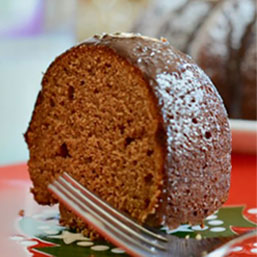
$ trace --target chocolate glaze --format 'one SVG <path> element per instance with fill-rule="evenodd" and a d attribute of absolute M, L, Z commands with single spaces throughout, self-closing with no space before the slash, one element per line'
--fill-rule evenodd
<path fill-rule="evenodd" d="M 157 105 L 160 111 L 162 131 L 165 141 L 164 147 L 166 152 L 165 170 L 165 179 L 162 190 L 163 193 L 156 208 L 154 216 L 154 223 L 174 227 L 180 224 L 189 222 L 193 224 L 200 223 L 202 219 L 212 213 L 222 205 L 227 198 L 230 185 L 230 175 L 231 165 L 230 161 L 231 147 L 231 135 L 226 111 L 218 92 L 204 72 L 196 65 L 190 57 L 173 48 L 166 40 L 158 40 L 133 34 L 118 33 L 111 35 L 105 34 L 88 39 L 77 47 L 81 49 L 85 46 L 100 47 L 106 47 L 125 59 L 140 70 L 156 100 Z"/>

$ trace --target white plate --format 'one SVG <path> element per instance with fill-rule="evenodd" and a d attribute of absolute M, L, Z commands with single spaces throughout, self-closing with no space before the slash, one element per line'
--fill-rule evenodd
<path fill-rule="evenodd" d="M 244 120 L 234 119 L 230 119 L 230 124 L 232 132 L 232 146 L 233 152 L 243 153 L 256 154 L 257 152 L 257 121 Z"/>

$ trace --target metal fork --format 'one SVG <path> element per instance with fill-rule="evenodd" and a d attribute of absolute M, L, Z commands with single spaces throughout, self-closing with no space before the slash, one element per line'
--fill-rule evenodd
<path fill-rule="evenodd" d="M 85 188 L 70 176 L 66 173 L 65 173 L 47 187 L 47 188 L 67 207 L 109 241 L 115 245 L 123 249 L 130 255 L 138 257 L 147 257 L 190 256 L 198 256 L 193 254 L 192 249 L 198 249 L 197 244 L 200 244 L 199 240 L 191 239 L 191 241 L 184 239 L 180 239 L 174 236 L 163 235 L 154 232 L 138 224 L 109 205 L 94 194 Z M 226 249 L 226 244 L 220 248 L 220 252 L 215 249 L 215 257 L 223 256 Z M 233 243 L 236 238 L 228 243 L 227 247 Z M 214 256 L 210 254 L 209 256 Z"/>

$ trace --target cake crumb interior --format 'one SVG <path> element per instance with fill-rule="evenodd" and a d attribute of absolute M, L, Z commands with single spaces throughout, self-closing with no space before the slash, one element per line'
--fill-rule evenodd
<path fill-rule="evenodd" d="M 160 118 L 154 101 L 147 84 L 142 75 L 136 68 L 104 46 L 81 45 L 72 49 L 56 59 L 50 67 L 44 77 L 42 90 L 38 98 L 32 121 L 26 135 L 26 139 L 30 149 L 29 169 L 31 178 L 34 184 L 33 192 L 37 201 L 42 204 L 50 204 L 56 202 L 47 190 L 47 185 L 62 172 L 66 171 L 84 186 L 117 208 L 130 215 L 138 221 L 143 222 L 149 213 L 154 212 L 162 186 L 164 159 L 163 146 L 160 140 Z M 70 224 L 63 214 L 64 223 Z"/>

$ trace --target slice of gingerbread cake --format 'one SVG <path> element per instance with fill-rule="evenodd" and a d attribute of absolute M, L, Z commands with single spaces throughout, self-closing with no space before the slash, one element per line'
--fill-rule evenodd
<path fill-rule="evenodd" d="M 172 229 L 182 223 L 200 224 L 204 218 L 219 208 L 227 198 L 230 185 L 230 171 L 231 135 L 227 115 L 221 98 L 210 80 L 191 58 L 172 47 L 165 39 L 159 40 L 133 34 L 119 33 L 95 36 L 72 48 L 55 59 L 45 73 L 42 82 L 42 88 L 38 96 L 30 124 L 25 136 L 30 154 L 28 165 L 33 187 L 32 191 L 37 202 L 41 204 L 55 204 L 56 200 L 47 189 L 48 184 L 65 171 L 80 183 L 116 208 L 129 215 L 140 223 L 145 223 L 155 226 L 166 225 Z M 87 233 L 86 225 L 77 217 L 60 205 L 62 223 Z"/>

